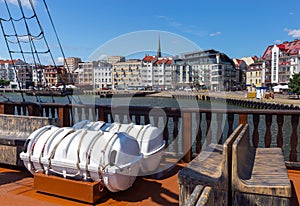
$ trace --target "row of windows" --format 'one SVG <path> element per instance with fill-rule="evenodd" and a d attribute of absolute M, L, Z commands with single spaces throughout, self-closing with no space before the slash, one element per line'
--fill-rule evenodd
<path fill-rule="evenodd" d="M 101 78 L 103 79 L 95 79 L 95 82 L 111 82 L 111 79 L 105 79 Z"/>

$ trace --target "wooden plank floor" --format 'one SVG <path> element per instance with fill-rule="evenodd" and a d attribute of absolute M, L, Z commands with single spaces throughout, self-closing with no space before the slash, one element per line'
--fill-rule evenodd
<path fill-rule="evenodd" d="M 129 205 L 178 205 L 178 198 L 179 191 L 177 181 L 177 173 L 185 164 L 177 164 L 172 171 L 159 178 L 143 177 L 139 177 L 134 184 L 129 190 L 117 193 L 110 193 L 108 197 L 98 202 L 97 205 L 114 205 L 118 206 Z M 33 205 L 31 206 L 39 205 L 68 205 L 83 206 L 88 204 L 77 202 L 72 200 L 50 195 L 39 193 L 33 188 L 33 176 L 24 170 L 10 169 L 4 167 L 0 165 L 0 205 Z M 288 170 L 289 176 L 294 188 L 294 194 L 293 205 L 299 205 L 300 199 L 300 171 Z"/>
<path fill-rule="evenodd" d="M 179 191 L 177 180 L 177 173 L 185 164 L 177 164 L 172 170 L 159 177 L 138 177 L 133 186 L 129 189 L 125 191 L 116 193 L 111 193 L 104 199 L 97 202 L 97 205 L 115 205 L 119 206 L 128 205 L 178 205 Z M 59 197 L 37 192 L 36 191 L 33 186 L 33 176 L 25 170 L 11 169 L 6 168 L 0 165 L 0 205 L 74 205 L 83 206 L 87 204 Z"/>

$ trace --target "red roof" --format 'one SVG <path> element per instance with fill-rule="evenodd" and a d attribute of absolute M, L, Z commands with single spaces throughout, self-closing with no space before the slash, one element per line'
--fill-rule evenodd
<path fill-rule="evenodd" d="M 157 56 L 152 56 L 146 55 L 143 59 L 144 62 L 152 62 L 156 57 Z"/>
<path fill-rule="evenodd" d="M 285 42 L 281 44 L 276 45 L 281 51 L 285 51 L 287 54 L 292 55 L 297 55 L 299 54 L 300 46 L 300 40 L 296 40 L 289 42 Z M 262 57 L 262 59 L 271 59 L 272 49 L 275 45 L 271 45 L 269 46 L 268 46 Z"/>
<path fill-rule="evenodd" d="M 22 60 L 12 60 L 14 61 L 10 60 L 0 60 L 0 64 L 13 64 L 14 62 L 14 64 Z"/>
<path fill-rule="evenodd" d="M 160 58 L 153 64 L 155 65 L 159 65 L 166 64 L 170 65 L 172 63 L 172 59 L 168 58 Z"/>

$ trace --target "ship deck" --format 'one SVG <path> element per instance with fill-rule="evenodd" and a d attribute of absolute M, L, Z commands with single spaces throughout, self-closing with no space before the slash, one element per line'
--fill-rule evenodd
<path fill-rule="evenodd" d="M 177 163 L 170 171 L 166 172 L 161 177 L 138 177 L 133 186 L 129 189 L 125 191 L 116 193 L 109 193 L 107 197 L 99 201 L 96 205 L 115 205 L 119 206 L 128 205 L 178 205 L 179 193 L 177 178 L 178 171 L 186 165 L 183 163 Z M 37 192 L 34 188 L 34 180 L 32 175 L 24 169 L 14 168 L 8 168 L 0 164 L 0 197 L 1 205 L 74 205 L 83 206 L 89 204 L 47 194 Z M 299 205 L 300 199 L 300 171 L 292 170 L 288 170 L 288 173 L 293 186 L 293 201 L 292 205 Z"/>

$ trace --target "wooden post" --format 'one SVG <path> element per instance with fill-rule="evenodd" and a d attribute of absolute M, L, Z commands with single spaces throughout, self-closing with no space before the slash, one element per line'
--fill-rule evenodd
<path fill-rule="evenodd" d="M 277 138 L 277 146 L 281 148 L 282 148 L 283 144 L 283 129 L 282 131 L 283 127 L 284 117 L 283 115 L 277 115 L 277 125 L 278 129 Z"/>
<path fill-rule="evenodd" d="M 290 153 L 289 160 L 292 162 L 297 162 L 297 151 L 298 139 L 297 130 L 299 122 L 299 115 L 292 115 L 291 121 L 292 127 L 292 132 L 290 140 Z"/>
<path fill-rule="evenodd" d="M 0 113 L 3 114 L 12 114 L 13 116 L 14 112 L 14 105 L 10 103 L 1 103 L 0 108 Z"/>
<path fill-rule="evenodd" d="M 254 114 L 253 117 L 253 123 L 254 127 L 253 128 L 253 132 L 252 139 L 253 147 L 257 148 L 258 146 L 259 140 L 259 136 L 258 127 L 260 119 L 260 115 L 258 114 Z"/>
<path fill-rule="evenodd" d="M 202 148 L 201 140 L 202 138 L 202 132 L 201 125 L 202 117 L 202 113 L 198 112 L 196 115 L 197 129 L 198 129 L 196 137 L 196 153 L 199 154 L 201 152 Z"/>
<path fill-rule="evenodd" d="M 29 103 L 28 106 L 28 115 L 31 116 L 41 116 L 41 113 L 39 105 L 34 103 Z"/>
<path fill-rule="evenodd" d="M 183 142 L 183 152 L 185 155 L 183 159 L 186 162 L 190 162 L 192 159 L 192 147 L 191 149 L 192 143 L 192 113 L 186 112 L 184 112 L 182 118 L 183 116 L 182 122 L 182 126 L 183 136 L 182 134 Z"/>
<path fill-rule="evenodd" d="M 208 113 L 206 113 L 206 143 L 207 145 L 211 144 L 212 140 L 212 134 L 211 125 L 212 113 L 210 112 Z"/>
<path fill-rule="evenodd" d="M 60 126 L 63 127 L 67 127 L 71 126 L 70 123 L 70 116 L 69 105 L 65 105 L 58 108 L 58 117 L 60 121 Z"/>
<path fill-rule="evenodd" d="M 98 107 L 98 121 L 105 121 L 104 107 Z"/>
<path fill-rule="evenodd" d="M 239 124 L 241 124 L 246 125 L 248 121 L 247 120 L 248 117 L 247 114 L 239 114 Z"/>
<path fill-rule="evenodd" d="M 272 119 L 272 115 L 266 115 L 265 118 L 266 119 L 265 122 L 266 126 L 265 139 L 265 146 L 266 148 L 270 148 L 271 142 L 271 129 Z"/>

